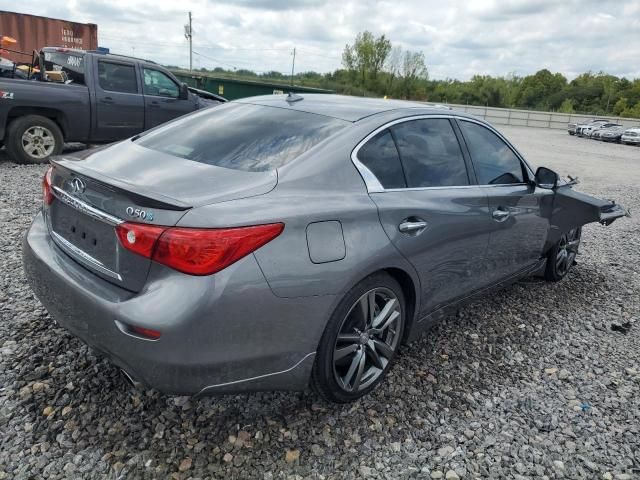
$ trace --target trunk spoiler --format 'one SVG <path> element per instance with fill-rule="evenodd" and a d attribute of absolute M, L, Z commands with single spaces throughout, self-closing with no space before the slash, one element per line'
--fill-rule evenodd
<path fill-rule="evenodd" d="M 147 206 L 167 210 L 185 211 L 193 207 L 181 201 L 158 193 L 150 190 L 139 184 L 134 185 L 125 181 L 113 178 L 86 167 L 81 162 L 63 157 L 59 157 L 50 159 L 50 163 L 57 167 L 85 176 L 105 185 L 108 188 L 118 190 L 138 204 L 144 204 Z"/>

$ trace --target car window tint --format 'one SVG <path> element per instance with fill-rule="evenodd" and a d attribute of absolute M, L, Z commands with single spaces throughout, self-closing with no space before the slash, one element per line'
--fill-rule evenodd
<path fill-rule="evenodd" d="M 134 66 L 114 63 L 103 61 L 98 61 L 98 77 L 100 87 L 104 90 L 116 92 L 131 93 L 138 93 L 137 84 Z"/>
<path fill-rule="evenodd" d="M 141 137 L 136 143 L 147 148 L 190 160 L 221 167 L 246 171 L 269 171 L 280 167 L 301 155 L 314 146 L 345 127 L 349 122 L 321 115 L 317 115 L 288 109 L 238 103 L 228 103 L 195 113 L 164 125 Z"/>
<path fill-rule="evenodd" d="M 424 187 L 463 186 L 469 184 L 466 166 L 457 138 L 448 119 L 421 119 L 401 123 L 391 127 L 399 151 L 402 164 L 406 176 L 408 187 Z"/>
<path fill-rule="evenodd" d="M 157 70 L 149 69 L 145 68 L 143 71 L 144 77 L 143 91 L 145 95 L 161 96 L 175 98 L 179 97 L 179 89 L 177 84 L 165 74 Z"/>
<path fill-rule="evenodd" d="M 384 188 L 402 188 L 406 187 L 405 180 L 397 150 L 391 134 L 387 129 L 377 134 L 359 149 L 357 156 L 358 160 L 368 168 L 373 173 Z"/>
<path fill-rule="evenodd" d="M 460 121 L 459 123 L 472 158 L 479 184 L 483 185 L 523 183 L 524 179 L 522 164 L 511 148 L 505 142 L 489 129 L 478 124 L 466 121 Z"/>

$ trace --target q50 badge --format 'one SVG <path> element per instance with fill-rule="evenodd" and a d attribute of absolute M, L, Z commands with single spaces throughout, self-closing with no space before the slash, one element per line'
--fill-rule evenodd
<path fill-rule="evenodd" d="M 0 99 L 4 99 L 13 100 L 14 98 L 14 92 L 0 91 Z"/>
<path fill-rule="evenodd" d="M 130 217 L 142 219 L 143 220 L 152 221 L 154 218 L 153 212 L 144 210 L 139 208 L 135 208 L 131 206 L 126 208 L 126 212 Z"/>

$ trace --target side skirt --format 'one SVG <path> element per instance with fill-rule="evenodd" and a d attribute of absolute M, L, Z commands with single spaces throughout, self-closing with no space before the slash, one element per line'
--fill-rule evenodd
<path fill-rule="evenodd" d="M 515 283 L 519 280 L 525 277 L 539 274 L 545 270 L 546 259 L 542 258 L 532 265 L 496 283 L 473 292 L 448 304 L 439 307 L 422 318 L 416 323 L 409 336 L 406 342 L 411 342 L 417 338 L 423 333 L 431 328 L 441 320 L 454 314 L 462 306 L 472 302 L 492 292 L 503 289 Z"/>

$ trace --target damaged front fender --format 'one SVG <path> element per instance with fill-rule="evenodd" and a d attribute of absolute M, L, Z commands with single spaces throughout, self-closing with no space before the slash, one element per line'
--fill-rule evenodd
<path fill-rule="evenodd" d="M 604 225 L 609 225 L 619 218 L 630 215 L 627 209 L 611 200 L 605 200 L 573 190 L 572 185 L 560 185 L 555 190 L 551 219 L 551 229 L 548 240 L 548 245 L 553 245 L 559 240 L 562 234 L 586 224 L 598 222 Z"/>

